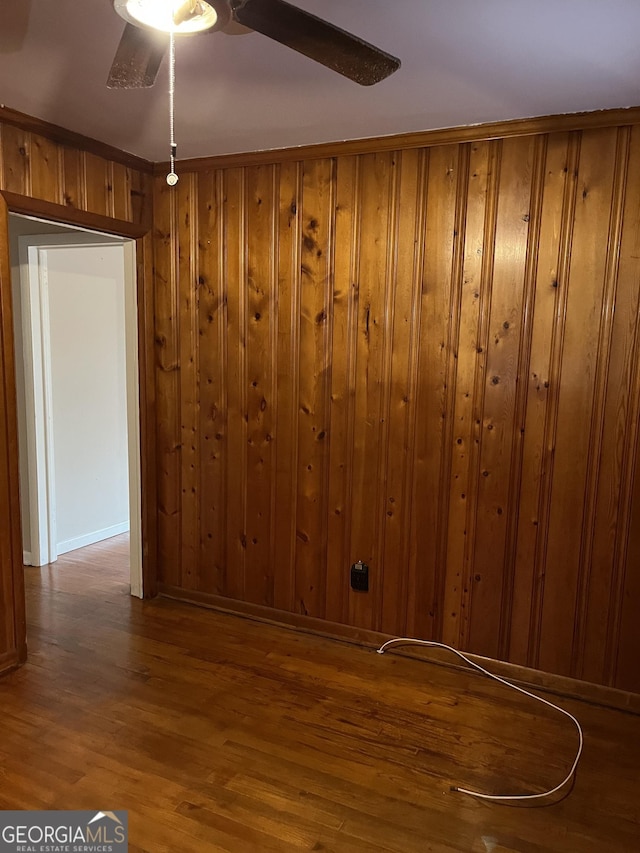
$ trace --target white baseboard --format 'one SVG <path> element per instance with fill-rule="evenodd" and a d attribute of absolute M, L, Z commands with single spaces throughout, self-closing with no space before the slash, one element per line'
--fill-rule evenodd
<path fill-rule="evenodd" d="M 130 527 L 129 519 L 118 524 L 58 543 L 57 548 L 58 555 L 66 553 L 95 543 L 129 531 Z"/>
<path fill-rule="evenodd" d="M 32 560 L 32 556 L 30 551 L 23 551 L 23 565 L 27 566 L 31 566 L 33 565 Z"/>

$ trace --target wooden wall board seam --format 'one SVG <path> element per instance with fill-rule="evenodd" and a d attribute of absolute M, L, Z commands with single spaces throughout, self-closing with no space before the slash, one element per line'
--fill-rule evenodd
<path fill-rule="evenodd" d="M 631 391 L 627 434 L 623 453 L 622 468 L 624 475 L 621 491 L 621 521 L 617 526 L 613 559 L 613 573 L 609 606 L 609 619 L 606 644 L 605 665 L 605 684 L 612 685 L 617 683 L 618 660 L 620 652 L 620 639 L 625 579 L 625 575 L 628 570 L 627 561 L 628 544 L 630 533 L 632 501 L 634 483 L 640 471 L 640 298 L 636 304 L 637 308 L 631 362 L 631 377 L 635 379 Z M 639 566 L 634 566 L 635 572 Z"/>
<path fill-rule="evenodd" d="M 111 217 L 115 217 L 114 177 L 113 162 L 108 160 L 106 167 L 106 214 Z"/>
<path fill-rule="evenodd" d="M 275 434 L 276 448 L 279 439 L 278 432 L 278 416 L 279 408 L 278 385 L 278 360 L 277 356 L 279 336 L 279 293 L 278 289 L 279 275 L 279 233 L 277 212 L 279 208 L 280 168 L 279 164 L 275 164 L 272 171 L 272 183 L 271 192 L 274 199 L 270 243 L 271 247 L 270 268 L 270 279 L 273 292 L 269 317 L 269 333 L 270 349 L 273 354 L 271 365 L 270 388 L 270 395 L 272 411 L 272 429 Z M 278 493 L 277 488 L 277 476 L 275 470 L 271 479 L 270 508 L 270 526 L 269 561 L 272 573 L 276 571 L 276 517 Z M 271 603 L 273 606 L 275 591 L 275 581 L 271 575 Z"/>
<path fill-rule="evenodd" d="M 88 197 L 87 163 L 87 151 L 80 151 L 80 190 L 79 205 L 82 210 L 89 210 Z"/>
<path fill-rule="evenodd" d="M 356 418 L 355 403 L 357 366 L 357 337 L 360 300 L 360 258 L 358 250 L 361 241 L 362 201 L 362 158 L 357 156 L 354 163 L 353 216 L 352 220 L 350 253 L 351 271 L 349 286 L 349 299 L 348 303 L 350 336 L 347 347 L 347 378 L 348 385 L 346 390 L 347 400 L 347 448 L 352 448 L 354 444 Z M 345 514 L 346 514 L 344 552 L 349 563 L 358 558 L 354 553 L 351 535 L 353 516 L 353 453 L 347 451 L 347 486 Z M 344 618 L 348 618 L 349 596 L 348 590 L 343 597 Z"/>
<path fill-rule="evenodd" d="M 578 588 L 571 666 L 571 674 L 576 677 L 582 677 L 584 666 L 588 589 L 593 557 L 594 527 L 601 469 L 607 382 L 620 258 L 620 244 L 623 224 L 622 220 L 625 200 L 625 189 L 628 177 L 630 146 L 630 128 L 620 128 L 617 135 L 614 179 L 604 276 L 604 292 L 595 360 L 596 368 L 595 388 L 591 417 L 587 466 L 587 484 L 583 514 L 583 534 L 580 545 Z"/>
<path fill-rule="evenodd" d="M 325 317 L 323 324 L 323 350 L 326 355 L 332 352 L 334 315 L 335 251 L 336 184 L 337 163 L 335 158 L 330 159 L 330 177 L 328 207 L 329 217 L 326 254 L 328 267 L 324 289 L 324 303 L 323 310 Z M 322 480 L 321 537 L 322 549 L 323 581 L 326 590 L 327 584 L 328 530 L 330 466 L 330 449 L 332 438 L 330 427 L 331 393 L 333 374 L 333 361 L 328 357 L 324 380 L 322 409 L 323 413 L 322 430 L 325 434 L 323 440 L 329 449 L 323 454 Z M 322 597 L 323 615 L 326 615 L 326 604 L 327 594 Z"/>
<path fill-rule="evenodd" d="M 228 326 L 228 300 L 227 253 L 223 250 L 225 246 L 224 187 L 224 175 L 221 169 L 215 171 L 218 232 L 217 237 L 218 254 L 217 259 L 217 267 L 219 294 L 222 305 L 218 315 L 219 352 L 221 367 L 220 377 L 221 397 L 223 408 L 223 424 L 225 448 L 229 445 L 229 419 L 228 382 L 223 380 L 229 373 L 228 339 L 226 333 Z M 220 492 L 223 523 L 217 534 L 223 540 L 220 547 L 222 580 L 224 584 L 223 588 L 228 588 L 228 533 L 229 529 L 227 500 L 229 477 L 229 460 L 228 453 L 223 453 L 222 480 Z"/>
<path fill-rule="evenodd" d="M 455 410 L 458 378 L 457 363 L 460 338 L 460 325 L 466 246 L 468 199 L 468 189 L 470 173 L 471 144 L 466 143 L 459 146 L 458 180 L 456 185 L 455 238 L 451 275 L 452 283 L 449 306 L 449 320 L 447 328 L 446 350 L 449 355 L 446 380 L 444 432 L 441 448 L 439 492 L 441 509 L 438 520 L 436 563 L 437 571 L 434 587 L 436 599 L 433 603 L 435 616 L 436 637 L 444 639 L 444 620 L 446 604 L 446 569 L 451 498 L 450 491 L 452 468 L 452 458 L 451 449 L 454 444 L 455 426 Z"/>
<path fill-rule="evenodd" d="M 429 167 L 428 152 L 422 150 L 419 154 L 417 179 L 418 189 L 416 204 L 417 211 L 414 235 L 413 279 L 412 277 L 413 295 L 411 310 L 408 383 L 408 398 L 411 405 L 411 416 L 406 420 L 406 447 L 414 447 L 418 428 L 418 389 L 420 344 L 422 324 L 421 303 L 423 285 L 427 194 Z M 403 551 L 403 557 L 407 565 L 407 573 L 414 577 L 417 571 L 418 555 L 416 554 L 412 564 L 409 544 L 417 534 L 414 523 L 415 513 L 415 454 L 410 454 L 405 474 L 404 488 L 407 504 L 404 526 L 404 537 L 406 544 Z M 408 579 L 404 585 L 404 614 L 399 614 L 399 634 L 405 636 L 408 630 L 409 615 L 416 605 L 410 600 L 411 584 Z"/>
<path fill-rule="evenodd" d="M 471 440 L 469 449 L 468 482 L 462 485 L 467 496 L 465 520 L 465 540 L 461 592 L 459 648 L 469 649 L 471 641 L 471 612 L 473 604 L 476 529 L 478 524 L 478 487 L 480 476 L 481 453 L 485 425 L 482 420 L 485 404 L 490 326 L 494 268 L 502 154 L 502 140 L 490 142 L 486 201 L 484 215 L 482 259 L 479 288 L 479 320 L 473 383 L 470 432 Z M 492 428 L 493 424 L 487 424 L 486 428 Z"/>
<path fill-rule="evenodd" d="M 57 158 L 58 162 L 57 166 L 59 178 L 55 202 L 61 205 L 65 205 L 65 183 L 66 185 L 65 173 L 64 150 L 62 146 L 57 146 Z M 0 144 L 0 151 L 1 149 L 1 142 Z"/>
<path fill-rule="evenodd" d="M 302 274 L 301 242 L 302 236 L 303 172 L 303 164 L 299 161 L 296 165 L 296 209 L 294 217 L 295 229 L 295 238 L 292 245 L 293 282 L 292 327 L 291 369 L 293 380 L 292 411 L 292 421 L 297 426 L 299 418 L 300 398 L 300 381 L 299 368 L 300 346 L 300 317 Z M 295 555 L 297 536 L 297 526 L 299 483 L 299 447 L 296 440 L 293 444 L 291 459 L 292 471 L 292 497 L 290 535 L 290 563 L 289 592 L 290 610 L 296 611 L 296 598 Z"/>
<path fill-rule="evenodd" d="M 241 554 L 241 572 L 240 585 L 244 598 L 247 598 L 247 558 L 246 547 L 247 543 L 248 467 L 247 451 L 248 443 L 248 381 L 249 383 L 247 356 L 248 334 L 248 230 L 248 170 L 245 166 L 240 173 L 240 248 L 239 267 L 240 275 L 239 324 L 240 340 L 239 365 L 242 451 L 241 459 L 242 479 L 242 492 L 241 496 L 242 508 L 242 536 L 243 546 Z"/>
<path fill-rule="evenodd" d="M 565 183 L 557 265 L 556 307 L 552 333 L 549 384 L 550 389 L 549 402 L 545 415 L 541 485 L 539 500 L 538 525 L 534 558 L 535 574 L 534 592 L 532 598 L 532 628 L 527 660 L 527 666 L 538 668 L 542 625 L 543 603 L 551 505 L 551 493 L 554 469 L 554 437 L 556 433 L 562 356 L 567 305 L 570 260 L 577 189 L 577 177 L 580 154 L 580 133 L 570 135 L 566 169 L 567 179 Z"/>
<path fill-rule="evenodd" d="M 157 513 L 158 508 L 157 473 L 157 447 L 155 426 L 157 419 L 155 377 L 155 355 L 153 299 L 154 288 L 153 275 L 153 239 L 151 231 L 136 240 L 136 261 L 137 283 L 139 383 L 140 438 L 141 513 L 143 592 L 145 598 L 152 598 L 157 594 L 158 572 Z"/>
<path fill-rule="evenodd" d="M 178 298 L 176 316 L 184 320 L 178 324 L 179 352 L 180 421 L 181 491 L 182 497 L 181 530 L 181 570 L 184 584 L 200 586 L 202 572 L 200 546 L 202 533 L 201 524 L 201 491 L 197 488 L 195 477 L 200 465 L 199 446 L 197 439 L 200 428 L 200 351 L 198 327 L 199 291 L 197 266 L 198 262 L 198 182 L 193 175 L 188 175 L 181 185 L 179 195 L 179 218 L 188 227 L 187 257 L 183 259 L 183 247 L 178 248 L 178 294 L 182 286 L 185 290 L 184 310 L 180 310 L 184 299 Z M 191 512 L 187 512 L 187 506 L 192 507 Z M 183 576 L 186 570 L 188 577 Z"/>
<path fill-rule="evenodd" d="M 374 606 L 373 623 L 375 629 L 380 631 L 383 615 L 383 593 L 385 578 L 385 541 L 386 527 L 384 523 L 387 501 L 387 480 L 389 461 L 389 430 L 392 378 L 392 355 L 394 331 L 395 308 L 391 283 L 396 281 L 396 271 L 397 259 L 394 249 L 397 245 L 396 225 L 398 217 L 398 193 L 400 185 L 401 152 L 393 152 L 390 156 L 390 165 L 388 181 L 389 211 L 386 237 L 383 304 L 383 332 L 381 378 L 383 387 L 380 402 L 380 411 L 378 445 L 383 450 L 378 456 L 378 468 L 376 480 L 374 543 L 377 554 L 377 564 L 369 568 L 375 573 L 375 588 L 377 596 Z M 404 578 L 404 571 L 399 575 Z"/>
<path fill-rule="evenodd" d="M 544 181 L 547 158 L 548 135 L 540 135 L 536 140 L 531 181 L 532 189 L 529 208 L 530 226 L 528 230 L 521 318 L 522 331 L 520 338 L 518 356 L 518 374 L 516 382 L 516 401 L 514 407 L 514 440 L 512 445 L 508 497 L 508 506 L 515 508 L 510 512 L 505 547 L 505 581 L 503 589 L 498 642 L 500 658 L 507 658 L 511 640 L 513 599 L 517 553 L 518 528 L 521 522 L 519 510 L 515 505 L 522 486 L 523 459 L 525 444 L 525 428 L 532 339 L 533 335 L 535 288 L 538 272 L 538 251 L 542 222 Z"/>
<path fill-rule="evenodd" d="M 33 188 L 33 171 L 31 167 L 31 163 L 33 138 L 31 133 L 25 134 L 25 147 L 26 151 L 25 160 L 25 195 L 31 196 L 34 195 Z"/>

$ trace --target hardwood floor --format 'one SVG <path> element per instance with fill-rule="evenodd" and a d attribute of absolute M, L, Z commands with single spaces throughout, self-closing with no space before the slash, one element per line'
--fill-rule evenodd
<path fill-rule="evenodd" d="M 165 600 L 142 602 L 128 596 L 126 535 L 62 556 L 53 567 L 27 570 L 29 661 L 23 668 L 0 681 L 0 809 L 128 809 L 131 851 L 195 853 L 201 851 L 334 851 L 338 853 L 431 851 L 621 853 L 640 850 L 640 717 L 568 700 L 561 701 L 584 724 L 585 750 L 573 791 L 560 801 L 542 808 L 511 807 L 480 802 L 449 790 L 454 783 L 498 793 L 527 792 L 553 786 L 563 777 L 574 754 L 577 739 L 569 721 L 480 676 L 389 654 L 382 657 L 367 649 Z"/>

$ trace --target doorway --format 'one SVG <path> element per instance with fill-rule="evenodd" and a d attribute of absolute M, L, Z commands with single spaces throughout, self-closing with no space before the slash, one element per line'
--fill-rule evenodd
<path fill-rule="evenodd" d="M 18 409 L 21 504 L 25 562 L 38 566 L 56 561 L 57 555 L 130 529 L 130 582 L 132 595 L 143 597 L 142 570 L 137 315 L 135 241 L 12 214 L 10 224 Z M 113 395 L 121 378 L 123 399 Z M 108 353 L 117 331 L 116 349 Z M 116 416 L 122 408 L 122 423 Z"/>

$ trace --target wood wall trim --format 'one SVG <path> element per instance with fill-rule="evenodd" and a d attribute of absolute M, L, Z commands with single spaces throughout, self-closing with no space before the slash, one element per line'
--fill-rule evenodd
<path fill-rule="evenodd" d="M 18 668 L 24 661 L 15 650 L 0 654 L 0 676 L 3 676 Z"/>
<path fill-rule="evenodd" d="M 41 136 L 64 145 L 82 150 L 146 173 L 151 173 L 153 164 L 149 161 L 92 138 L 83 135 L 4 106 L 0 106 L 0 123 L 10 125 Z"/>
<path fill-rule="evenodd" d="M 0 631 L 0 652 L 8 661 L 4 666 L 10 667 L 26 659 L 26 626 L 24 580 L 22 564 L 22 542 L 20 513 L 13 511 L 16 497 L 19 505 L 18 434 L 17 424 L 15 371 L 13 339 L 13 315 L 10 283 L 11 273 L 9 262 L 8 246 L 3 246 L 0 256 L 0 411 L 3 417 L 0 426 L 0 450 L 4 458 L 0 462 L 2 481 L 0 496 L 1 535 L 2 543 L 0 551 L 0 617 L 2 624 Z M 5 201 L 0 198 L 0 234 L 8 231 L 8 208 Z M 0 659 L 0 671 L 4 665 Z"/>
<path fill-rule="evenodd" d="M 0 190 L 0 194 L 5 200 L 11 212 L 50 220 L 60 224 L 70 224 L 93 230 L 114 234 L 135 239 L 142 237 L 149 231 L 149 226 L 145 224 L 139 224 L 124 220 L 114 218 L 68 206 L 50 202 L 28 196 Z"/>
<path fill-rule="evenodd" d="M 392 635 L 271 608 L 249 602 L 230 599 L 220 596 L 172 586 L 160 583 L 157 590 L 161 597 L 194 605 L 272 625 L 373 648 L 377 648 L 388 640 L 393 639 Z M 473 654 L 468 654 L 469 658 L 496 674 L 523 685 L 568 698 L 575 698 L 589 703 L 640 715 L 640 695 L 635 693 L 579 680 Z M 434 664 L 457 669 L 466 668 L 446 659 L 444 651 L 421 649 L 415 646 L 395 649 L 394 653 L 418 658 Z"/>
<path fill-rule="evenodd" d="M 141 453 L 140 463 L 143 589 L 144 598 L 154 598 L 157 594 L 157 490 L 155 365 L 154 361 L 155 343 L 153 331 L 154 326 L 153 239 L 150 231 L 137 240 L 136 249 L 138 315 L 139 406 Z"/>
<path fill-rule="evenodd" d="M 539 117 L 415 132 L 353 140 L 339 141 L 286 148 L 228 154 L 177 161 L 178 171 L 200 172 L 212 169 L 268 164 L 399 150 L 532 135 L 619 126 L 632 126 L 640 123 L 640 107 L 625 108 Z M 153 173 L 157 176 L 166 174 L 169 168 L 169 161 L 164 161 L 153 164 Z"/>

